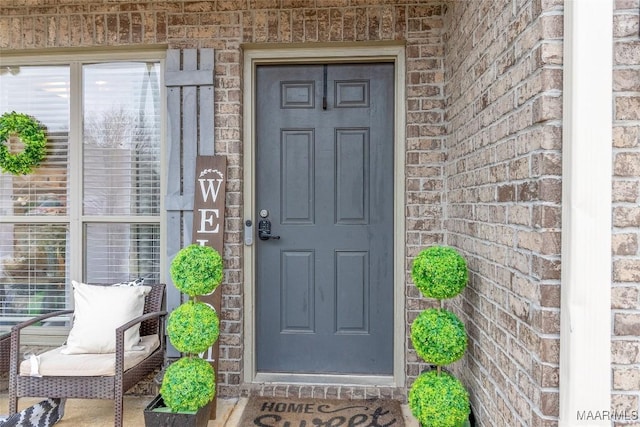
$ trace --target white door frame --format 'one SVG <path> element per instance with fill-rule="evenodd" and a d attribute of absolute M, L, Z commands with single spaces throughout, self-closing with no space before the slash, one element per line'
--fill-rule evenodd
<path fill-rule="evenodd" d="M 405 85 L 405 48 L 403 44 L 382 42 L 367 44 L 335 44 L 278 46 L 257 44 L 243 45 L 243 192 L 244 198 L 243 221 L 251 220 L 255 225 L 255 72 L 257 64 L 308 63 L 351 62 L 391 62 L 395 64 L 394 167 L 394 325 L 394 364 L 392 376 L 343 376 L 284 374 L 265 374 L 256 372 L 255 345 L 255 244 L 247 245 L 245 240 L 243 255 L 244 328 L 243 379 L 245 383 L 277 382 L 282 383 L 312 383 L 353 384 L 404 387 L 405 383 L 405 270 L 405 236 L 404 213 L 405 187 Z M 255 241 L 255 227 L 253 227 L 253 238 Z"/>

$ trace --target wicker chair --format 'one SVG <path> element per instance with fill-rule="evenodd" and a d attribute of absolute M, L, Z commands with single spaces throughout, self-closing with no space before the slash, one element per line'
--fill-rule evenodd
<path fill-rule="evenodd" d="M 123 395 L 129 389 L 163 365 L 166 347 L 164 328 L 164 321 L 167 313 L 164 309 L 165 303 L 165 284 L 153 284 L 150 292 L 145 298 L 143 315 L 132 320 L 117 328 L 115 332 L 116 336 L 115 366 L 114 375 L 102 376 L 32 376 L 20 374 L 20 333 L 22 329 L 48 318 L 71 314 L 74 310 L 66 310 L 49 313 L 26 321 L 13 327 L 11 331 L 11 341 L 9 383 L 9 410 L 11 415 L 18 411 L 18 398 L 25 397 L 104 399 L 114 400 L 115 427 L 121 427 L 123 422 Z M 143 360 L 129 369 L 124 369 L 124 332 L 140 322 L 140 336 L 157 335 L 160 345 Z"/>
<path fill-rule="evenodd" d="M 5 333 L 7 334 L 0 335 L 0 375 L 5 374 L 3 373 L 8 373 L 9 369 L 10 345 L 10 333 Z"/>

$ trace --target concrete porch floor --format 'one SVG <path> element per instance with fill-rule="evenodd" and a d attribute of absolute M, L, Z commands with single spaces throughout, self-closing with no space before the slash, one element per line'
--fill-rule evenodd
<path fill-rule="evenodd" d="M 113 427 L 114 420 L 113 415 L 113 401 L 108 400 L 68 399 L 65 406 L 64 416 L 60 422 L 56 423 L 56 427 Z M 237 427 L 245 404 L 247 400 L 245 397 L 238 399 L 218 399 L 217 414 L 216 419 L 209 421 L 208 427 Z M 148 396 L 125 396 L 124 403 L 125 410 L 123 423 L 124 427 L 144 427 L 144 409 L 154 397 Z M 6 415 L 8 411 L 8 395 L 5 391 L 0 396 L 0 414 Z M 22 409 L 42 400 L 37 398 L 24 398 L 19 400 L 19 408 Z"/>
<path fill-rule="evenodd" d="M 113 427 L 113 401 L 106 400 L 68 399 L 65 408 L 64 418 L 55 426 L 66 427 Z M 217 400 L 217 415 L 215 420 L 210 420 L 207 427 L 243 427 L 239 423 L 247 398 Z M 124 417 L 123 426 L 128 427 L 144 427 L 144 409 L 154 397 L 148 396 L 125 396 L 124 403 Z M 417 421 L 411 416 L 406 403 L 402 408 L 406 427 L 418 427 Z M 8 414 L 8 392 L 0 392 L 0 414 Z M 19 400 L 19 408 L 22 409 L 42 400 L 43 399 L 24 398 Z"/>

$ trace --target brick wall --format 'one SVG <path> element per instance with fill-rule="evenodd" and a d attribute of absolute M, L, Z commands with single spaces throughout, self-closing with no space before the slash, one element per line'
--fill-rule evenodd
<path fill-rule="evenodd" d="M 464 319 L 470 337 L 468 354 L 455 368 L 469 389 L 476 414 L 482 426 L 537 426 L 556 425 L 559 408 L 558 379 L 559 345 L 561 177 L 562 1 L 499 2 L 483 0 L 450 3 L 446 12 L 445 69 L 446 119 L 448 126 L 445 192 L 446 196 L 446 243 L 459 248 L 468 259 L 472 272 L 470 284 L 462 295 L 449 303 Z"/>
<path fill-rule="evenodd" d="M 613 139 L 613 218 L 612 254 L 613 258 L 612 317 L 613 328 L 612 347 L 612 364 L 613 386 L 612 407 L 618 412 L 631 414 L 640 410 L 640 285 L 640 129 L 639 122 L 640 112 L 640 51 L 638 18 L 639 0 L 617 0 L 614 6 L 614 68 L 613 72 L 614 108 Z M 626 425 L 621 421 L 616 425 Z"/>

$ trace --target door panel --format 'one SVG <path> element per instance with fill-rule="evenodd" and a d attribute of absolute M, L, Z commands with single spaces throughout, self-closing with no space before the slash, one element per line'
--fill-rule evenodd
<path fill-rule="evenodd" d="M 356 374 L 390 375 L 393 371 L 393 127 L 393 64 L 355 64 L 258 66 L 256 88 L 257 109 L 256 116 L 256 196 L 257 210 L 267 210 L 273 233 L 280 239 L 257 240 L 256 307 L 257 372 Z"/>
<path fill-rule="evenodd" d="M 282 130 L 280 139 L 282 142 L 281 146 L 282 160 L 282 190 L 280 194 L 282 205 L 282 222 L 288 224 L 313 224 L 312 214 L 315 210 L 314 201 L 314 134 L 313 129 Z"/>

